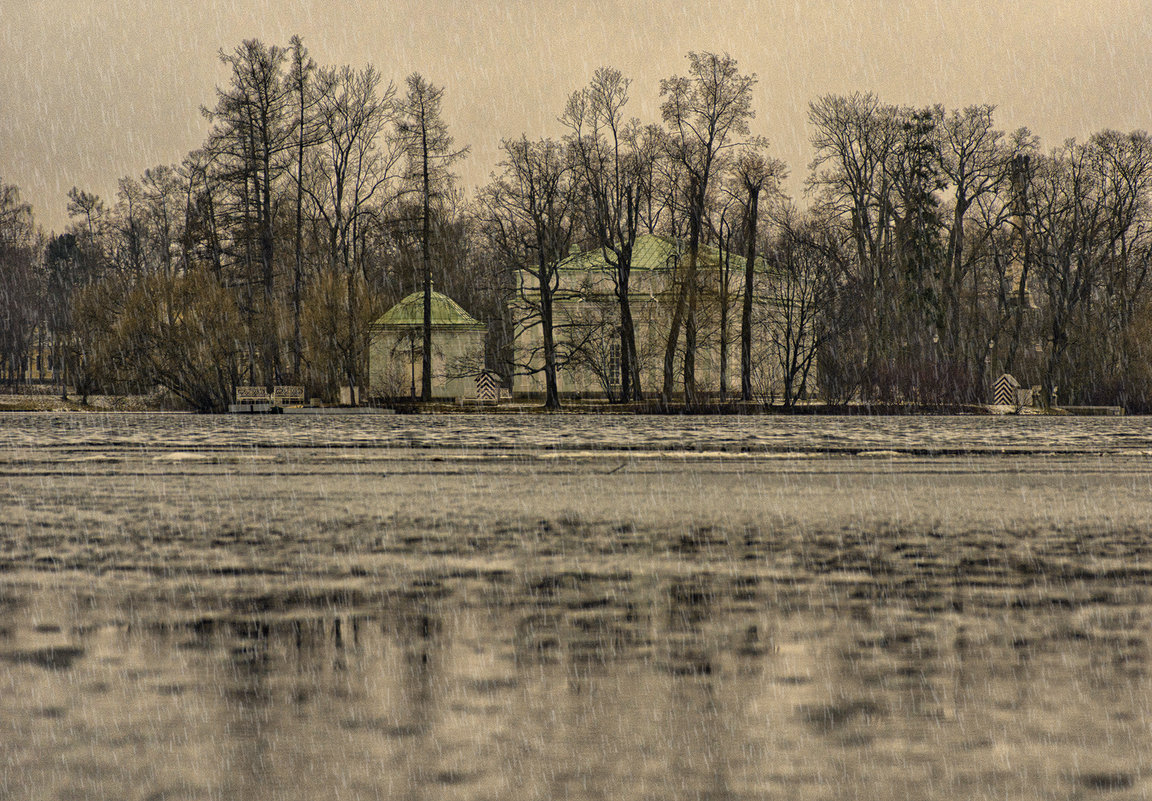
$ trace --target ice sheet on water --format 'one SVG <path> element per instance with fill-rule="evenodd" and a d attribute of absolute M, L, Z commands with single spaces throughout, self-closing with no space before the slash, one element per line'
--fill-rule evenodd
<path fill-rule="evenodd" d="M 0 674 L 10 692 L 0 693 L 0 794 L 35 785 L 47 796 L 181 796 L 312 799 L 346 785 L 373 797 L 390 781 L 395 795 L 472 798 L 837 797 L 1047 797 L 1147 788 L 1152 548 L 1148 545 L 1150 436 L 1142 419 L 840 418 L 672 418 L 529 416 L 259 418 L 99 414 L 0 416 Z"/>

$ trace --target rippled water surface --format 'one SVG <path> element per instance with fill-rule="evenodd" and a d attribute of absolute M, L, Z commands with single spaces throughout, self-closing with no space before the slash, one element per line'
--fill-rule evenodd
<path fill-rule="evenodd" d="M 445 448 L 477 452 L 589 450 L 852 454 L 869 450 L 895 450 L 911 454 L 944 455 L 963 453 L 1067 453 L 1152 455 L 1152 425 L 1143 417 L 1104 418 L 1022 416 L 904 417 L 679 417 L 608 415 L 451 415 L 411 417 L 386 415 L 278 416 L 212 416 L 145 414 L 32 415 L 0 413 L 0 448 L 62 447 L 71 450 L 201 448 L 329 448 L 416 449 Z"/>
<path fill-rule="evenodd" d="M 549 416 L 360 417 L 93 415 L 0 415 L 0 799 L 779 799 L 1145 798 L 1152 794 L 1152 598 L 1152 423 L 1142 418 L 678 418 Z"/>

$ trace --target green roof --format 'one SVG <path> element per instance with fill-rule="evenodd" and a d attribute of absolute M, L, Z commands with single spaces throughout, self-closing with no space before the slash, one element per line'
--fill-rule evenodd
<path fill-rule="evenodd" d="M 446 295 L 433 291 L 431 295 L 431 322 L 434 327 L 449 327 L 462 328 L 466 327 L 485 328 L 485 325 L 469 315 L 460 305 Z M 423 326 L 423 291 L 417 291 L 405 297 L 375 321 L 372 326 L 409 328 Z"/>
<path fill-rule="evenodd" d="M 633 249 L 631 269 L 637 271 L 661 271 L 669 269 L 674 263 L 678 252 L 682 258 L 686 258 L 687 244 L 677 242 L 669 237 L 648 234 L 637 237 Z M 584 252 L 571 255 L 558 265 L 558 269 L 580 271 L 610 269 L 601 249 L 597 247 Z M 703 268 L 716 267 L 720 262 L 721 251 L 713 246 L 701 245 L 699 251 L 699 266 Z M 732 253 L 733 263 L 743 264 L 743 257 Z"/>

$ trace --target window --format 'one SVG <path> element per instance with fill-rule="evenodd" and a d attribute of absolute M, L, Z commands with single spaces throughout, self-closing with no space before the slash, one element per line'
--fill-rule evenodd
<path fill-rule="evenodd" d="M 612 390 L 619 390 L 621 383 L 621 344 L 618 340 L 614 340 L 609 343 L 606 364 L 606 371 L 607 383 Z"/>

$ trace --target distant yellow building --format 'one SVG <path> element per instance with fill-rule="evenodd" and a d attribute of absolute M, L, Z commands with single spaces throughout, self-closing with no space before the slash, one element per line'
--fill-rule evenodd
<path fill-rule="evenodd" d="M 56 364 L 53 344 L 50 337 L 42 335 L 42 330 L 38 327 L 33 333 L 24 358 L 14 357 L 10 363 L 4 365 L 3 380 L 15 380 L 32 383 L 54 383 L 60 380 L 61 376 L 59 369 L 60 365 Z"/>
<path fill-rule="evenodd" d="M 418 291 L 407 296 L 376 320 L 370 327 L 369 373 L 370 396 L 380 398 L 418 397 L 422 383 L 423 343 L 423 291 Z M 439 292 L 433 292 L 431 298 L 432 346 L 432 391 L 434 399 L 475 398 L 477 391 L 476 378 L 484 369 L 484 342 L 488 327 L 472 317 L 452 299 Z"/>
<path fill-rule="evenodd" d="M 615 291 L 614 270 L 597 247 L 584 252 L 574 252 L 557 266 L 558 281 L 554 296 L 554 336 L 561 365 L 556 377 L 561 395 L 614 396 L 620 391 L 620 313 Z M 712 395 L 721 392 L 721 358 L 727 363 L 723 375 L 727 394 L 740 394 L 740 339 L 745 258 L 713 247 L 701 246 L 698 259 L 698 280 L 696 377 L 699 390 Z M 685 244 L 668 237 L 647 235 L 638 238 L 634 247 L 629 292 L 642 387 L 647 396 L 659 392 L 662 384 L 665 345 L 676 300 L 676 276 L 687 257 Z M 518 298 L 514 305 L 516 374 L 514 394 L 544 395 L 542 324 L 532 310 L 538 306 L 539 290 L 534 276 L 521 270 Z M 758 396 L 769 396 L 780 382 L 780 368 L 771 352 L 769 330 L 775 317 L 772 304 L 763 297 L 757 297 L 754 312 L 753 359 L 753 387 Z M 769 274 L 762 261 L 757 266 L 758 292 L 766 286 Z M 682 373 L 683 329 L 675 364 L 678 390 Z"/>

